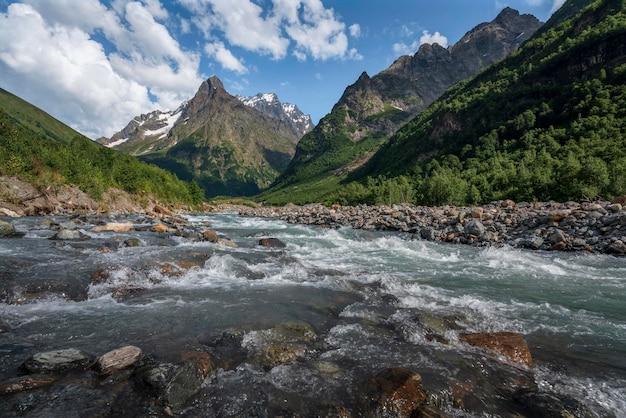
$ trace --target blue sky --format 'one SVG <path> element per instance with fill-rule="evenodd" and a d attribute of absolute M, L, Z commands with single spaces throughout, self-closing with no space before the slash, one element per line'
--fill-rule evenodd
<path fill-rule="evenodd" d="M 493 20 L 506 5 L 545 21 L 565 0 L 161 0 L 0 0 L 0 86 L 36 105 L 91 138 L 111 135 L 125 126 L 134 116 L 157 109 L 174 109 L 184 100 L 193 96 L 204 79 L 216 74 L 231 94 L 252 95 L 262 92 L 276 92 L 281 101 L 296 104 L 316 122 L 331 110 L 347 86 L 355 82 L 363 70 L 373 75 L 386 68 L 401 55 L 414 54 L 422 43 L 454 44 L 469 30 L 480 23 Z"/>

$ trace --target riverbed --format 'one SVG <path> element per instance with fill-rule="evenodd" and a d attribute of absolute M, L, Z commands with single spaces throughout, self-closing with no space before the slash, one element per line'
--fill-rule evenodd
<path fill-rule="evenodd" d="M 34 353 L 71 348 L 99 355 L 128 344 L 138 347 L 155 364 L 178 364 L 187 352 L 202 352 L 211 356 L 214 367 L 194 393 L 174 408 L 155 401 L 145 402 L 131 375 L 113 399 L 101 381 L 74 377 L 70 387 L 67 379 L 39 389 L 0 396 L 0 411 L 3 416 L 53 416 L 73 404 L 74 416 L 107 416 L 110 402 L 128 402 L 126 411 L 135 416 L 319 416 L 321 411 L 341 411 L 349 416 L 367 415 L 358 402 L 363 382 L 385 369 L 401 367 L 419 372 L 430 404 L 449 416 L 531 416 L 540 399 L 551 399 L 592 416 L 625 416 L 626 404 L 626 259 L 610 255 L 555 251 L 534 251 L 506 246 L 477 247 L 424 240 L 417 234 L 308 226 L 229 213 L 183 215 L 188 231 L 214 230 L 222 239 L 216 242 L 192 239 L 190 235 L 152 231 L 153 220 L 137 215 L 107 220 L 135 225 L 127 232 L 92 231 L 101 219 L 92 216 L 74 220 L 81 239 L 56 241 L 50 223 L 66 222 L 66 218 L 23 217 L 11 221 L 21 236 L 0 239 L 1 320 L 0 347 L 0 380 L 17 377 L 20 365 Z M 464 343 L 463 334 L 510 332 L 523 336 L 532 355 L 532 365 L 518 364 L 494 352 Z M 268 356 L 268 347 L 278 345 L 287 356 Z M 263 238 L 275 238 L 276 246 L 258 245 Z"/>

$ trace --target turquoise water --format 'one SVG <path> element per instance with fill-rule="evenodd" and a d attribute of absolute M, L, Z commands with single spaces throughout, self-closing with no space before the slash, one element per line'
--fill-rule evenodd
<path fill-rule="evenodd" d="M 273 220 L 240 217 L 234 214 L 194 215 L 187 217 L 195 225 L 207 224 L 239 245 L 237 249 L 209 243 L 194 243 L 174 236 L 162 241 L 147 233 L 128 233 L 143 239 L 147 245 L 104 253 L 97 249 L 99 241 L 109 239 L 110 235 L 83 230 L 92 240 L 82 245 L 60 245 L 46 239 L 52 234 L 34 218 L 17 220 L 17 229 L 29 231 L 23 239 L 0 240 L 0 277 L 16 286 L 42 277 L 70 282 L 64 296 L 62 289 L 20 305 L 0 304 L 0 314 L 10 330 L 0 334 L 5 354 L 1 360 L 6 379 L 27 354 L 46 349 L 73 347 L 99 353 L 130 343 L 167 361 L 182 347 L 202 343 L 204 337 L 235 327 L 246 331 L 245 342 L 250 346 L 261 343 L 268 329 L 283 321 L 298 319 L 312 324 L 319 332 L 324 345 L 308 360 L 263 371 L 245 364 L 236 370 L 220 372 L 202 400 L 218 416 L 237 415 L 255 395 L 241 389 L 242 382 L 254 381 L 281 393 L 295 393 L 310 402 L 330 395 L 353 403 L 345 386 L 355 385 L 358 379 L 383 367 L 405 366 L 417 369 L 432 388 L 445 388 L 450 381 L 464 380 L 477 362 L 488 371 L 484 358 L 458 341 L 461 332 L 512 331 L 524 335 L 533 356 L 534 366 L 523 371 L 543 391 L 575 397 L 601 416 L 626 415 L 626 259 L 599 255 L 531 251 L 509 248 L 476 248 L 415 240 L 412 236 L 342 229 L 334 230 L 293 225 Z M 424 338 L 415 317 L 454 318 L 459 326 L 442 331 L 449 343 L 444 345 Z M 201 253 L 207 261 L 175 277 L 164 275 L 148 263 L 174 259 Z M 462 416 L 505 415 L 506 408 L 495 401 L 493 405 L 472 406 L 463 412 L 449 407 L 450 414 Z M 123 285 L 141 287 L 144 291 L 122 301 L 111 296 L 115 288 Z M 112 279 L 99 285 L 90 282 L 93 271 L 114 266 Z M 260 237 L 277 237 L 287 245 L 285 249 L 268 249 L 255 245 Z M 337 365 L 342 372 L 329 376 L 318 372 L 320 362 Z M 85 297 L 66 297 L 75 288 L 84 288 Z"/>

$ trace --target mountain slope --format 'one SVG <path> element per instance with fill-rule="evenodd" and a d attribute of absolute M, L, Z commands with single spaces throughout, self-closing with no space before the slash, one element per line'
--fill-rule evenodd
<path fill-rule="evenodd" d="M 247 105 L 227 92 L 219 79 L 214 76 L 203 82 L 195 96 L 172 112 L 157 111 L 134 118 L 126 128 L 109 139 L 100 141 L 118 150 L 133 155 L 173 172 L 180 178 L 187 180 L 197 180 L 207 196 L 228 195 L 250 195 L 269 185 L 286 167 L 294 154 L 296 144 L 301 134 L 295 123 L 286 123 L 280 118 L 276 118 Z"/>
<path fill-rule="evenodd" d="M 507 198 L 521 200 L 561 200 L 602 197 L 607 198 L 626 192 L 626 15 L 623 0 L 598 0 L 575 17 L 557 26 L 557 20 L 508 58 L 494 65 L 471 80 L 459 84 L 394 135 L 367 164 L 350 178 L 365 184 L 368 177 L 395 178 L 410 183 L 418 202 L 430 204 L 468 204 Z M 581 1 L 569 1 L 564 7 L 580 6 Z"/>
<path fill-rule="evenodd" d="M 312 189 L 311 183 L 330 180 L 333 175 L 340 175 L 351 171 L 366 161 L 377 147 L 399 128 L 422 110 L 453 84 L 473 75 L 486 66 L 506 56 L 532 35 L 540 26 L 540 22 L 532 16 L 522 15 L 506 7 L 493 22 L 480 24 L 468 33 L 455 45 L 447 49 L 437 45 L 422 45 L 415 56 L 402 56 L 387 69 L 372 77 L 363 72 L 355 83 L 347 88 L 339 101 L 311 132 L 303 137 L 297 147 L 295 156 L 285 173 L 276 181 L 270 191 L 261 196 L 276 203 L 275 197 L 282 194 L 289 194 L 291 199 L 300 202 L 287 188 L 297 187 L 301 190 L 307 189 L 306 200 L 320 200 L 320 194 L 309 193 Z"/>
<path fill-rule="evenodd" d="M 113 187 L 132 193 L 140 193 L 154 196 L 165 201 L 185 203 L 200 203 L 203 197 L 200 190 L 194 185 L 180 181 L 169 173 L 156 167 L 143 163 L 132 157 L 121 154 L 97 144 L 36 107 L 0 88 L 0 174 L 18 177 L 41 189 L 57 188 L 65 184 L 75 185 L 98 200 L 104 192 Z"/>

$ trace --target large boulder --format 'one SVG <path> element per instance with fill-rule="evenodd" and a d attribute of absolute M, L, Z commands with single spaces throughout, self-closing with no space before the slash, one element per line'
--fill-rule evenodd
<path fill-rule="evenodd" d="M 532 366 L 532 357 L 527 344 L 523 337 L 518 334 L 510 332 L 497 332 L 493 333 L 488 333 L 466 334 L 461 337 L 462 341 L 470 345 L 488 349 L 496 352 L 513 362 L 528 366 Z"/>
<path fill-rule="evenodd" d="M 2 237 L 10 235 L 16 232 L 16 230 L 13 224 L 0 220 L 0 237 Z"/>
<path fill-rule="evenodd" d="M 19 370 L 21 374 L 39 374 L 63 372 L 73 369 L 87 368 L 93 361 L 93 356 L 79 350 L 70 348 L 45 352 L 37 353 L 22 363 Z"/>
<path fill-rule="evenodd" d="M 382 371 L 374 377 L 367 379 L 359 389 L 357 400 L 363 416 L 380 418 L 387 417 L 400 417 L 419 416 L 419 408 L 425 404 L 427 396 L 423 389 L 421 375 L 414 371 L 403 368 L 391 368 Z"/>

